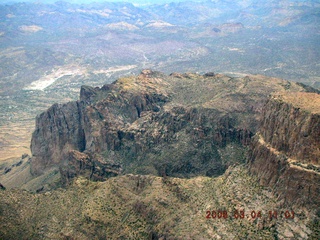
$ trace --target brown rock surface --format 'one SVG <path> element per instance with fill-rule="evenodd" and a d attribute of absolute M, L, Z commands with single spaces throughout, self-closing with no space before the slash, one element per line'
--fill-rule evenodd
<path fill-rule="evenodd" d="M 64 164 L 60 166 L 60 171 L 62 182 L 66 184 L 68 183 L 69 179 L 73 179 L 75 177 L 79 176 L 83 176 L 89 179 L 97 181 L 102 180 L 108 177 L 117 176 L 121 171 L 121 166 L 110 162 L 107 162 L 102 158 L 98 156 L 92 156 L 82 152 L 74 151 L 76 150 L 72 150 L 68 152 L 67 160 Z"/>
<path fill-rule="evenodd" d="M 36 117 L 36 128 L 33 134 L 31 145 L 32 156 L 31 166 L 32 172 L 36 174 L 41 173 L 44 169 L 49 168 L 58 164 L 62 161 L 65 154 L 70 150 L 75 149 L 81 151 L 85 149 L 86 140 L 85 138 L 83 125 L 84 123 L 83 114 L 84 108 L 82 102 L 71 102 L 61 105 L 55 104 L 45 112 Z"/>
<path fill-rule="evenodd" d="M 273 96 L 265 105 L 262 115 L 260 131 L 254 138 L 249 156 L 250 171 L 258 175 L 262 184 L 270 186 L 279 194 L 279 197 L 287 203 L 311 206 L 319 206 L 320 202 L 320 169 L 319 165 L 320 153 L 320 117 L 319 113 L 320 107 L 320 95 L 315 93 L 281 93 Z"/>
<path fill-rule="evenodd" d="M 31 147 L 32 153 L 31 169 L 34 174 L 40 174 L 47 169 L 60 167 L 61 176 L 66 181 L 66 176 L 75 176 L 83 173 L 87 176 L 92 176 L 87 171 L 92 170 L 95 163 L 102 162 L 110 165 L 107 171 L 95 171 L 96 179 L 107 176 L 106 172 L 128 173 L 166 175 L 184 177 L 190 177 L 200 175 L 214 176 L 222 174 L 226 168 L 236 162 L 244 162 L 246 157 L 246 146 L 250 144 L 251 137 L 257 130 L 259 117 L 264 102 L 271 92 L 285 91 L 290 92 L 307 91 L 303 86 L 279 79 L 265 77 L 260 75 L 235 78 L 219 74 L 210 74 L 200 75 L 192 73 L 167 75 L 149 70 L 143 70 L 140 75 L 122 78 L 111 84 L 98 88 L 83 86 L 81 90 L 80 101 L 60 105 L 56 104 L 36 118 L 36 129 L 33 135 Z M 81 163 L 87 167 L 71 167 Z"/>
<path fill-rule="evenodd" d="M 268 101 L 262 113 L 262 123 L 260 129 L 261 135 L 266 142 L 270 144 L 274 148 L 284 153 L 289 157 L 297 160 L 303 163 L 319 164 L 320 158 L 320 95 L 315 93 L 293 93 L 289 94 L 276 95 Z"/>

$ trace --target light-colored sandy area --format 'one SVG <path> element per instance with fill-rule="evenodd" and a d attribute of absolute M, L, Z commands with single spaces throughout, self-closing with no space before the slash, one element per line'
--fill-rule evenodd
<path fill-rule="evenodd" d="M 161 21 L 152 21 L 152 22 L 146 25 L 146 27 L 160 28 L 167 27 L 171 27 L 175 26 L 167 22 Z"/>
<path fill-rule="evenodd" d="M 125 66 L 121 66 L 111 67 L 107 69 L 100 69 L 92 72 L 95 74 L 99 74 L 103 73 L 107 74 L 115 72 L 124 71 L 133 69 L 137 67 L 137 65 L 123 65 Z"/>
<path fill-rule="evenodd" d="M 229 51 L 233 51 L 243 53 L 245 52 L 245 50 L 238 48 L 231 47 L 227 47 L 228 52 Z"/>
<path fill-rule="evenodd" d="M 115 23 L 107 24 L 106 27 L 110 29 L 125 30 L 136 30 L 140 29 L 136 26 L 132 24 L 130 24 L 126 22 L 117 22 L 119 23 Z"/>
<path fill-rule="evenodd" d="M 65 76 L 72 76 L 83 75 L 87 73 L 87 69 L 83 67 L 79 66 L 75 66 L 69 65 L 70 66 L 65 66 L 52 70 L 52 72 L 31 83 L 30 85 L 24 88 L 24 90 L 43 90 L 51 85 L 56 81 L 61 78 Z"/>
<path fill-rule="evenodd" d="M 43 28 L 39 26 L 35 25 L 23 25 L 19 27 L 19 30 L 23 32 L 33 33 L 43 30 Z"/>
<path fill-rule="evenodd" d="M 113 12 L 113 11 L 109 9 L 105 8 L 101 10 L 93 10 L 77 9 L 69 9 L 66 11 L 70 12 L 74 12 L 83 13 L 87 14 L 98 15 L 102 17 L 108 17 L 111 15 L 109 14 Z"/>
<path fill-rule="evenodd" d="M 45 89 L 61 78 L 67 76 L 77 76 L 84 75 L 88 74 L 88 69 L 84 67 L 80 66 L 72 65 L 69 65 L 61 67 L 55 69 L 51 72 L 37 80 L 32 82 L 29 86 L 25 87 L 24 90 L 43 90 Z M 115 72 L 125 71 L 133 69 L 137 67 L 136 65 L 123 65 L 125 66 L 121 66 L 111 67 L 107 69 L 101 69 L 93 71 L 94 74 L 111 74 Z"/>

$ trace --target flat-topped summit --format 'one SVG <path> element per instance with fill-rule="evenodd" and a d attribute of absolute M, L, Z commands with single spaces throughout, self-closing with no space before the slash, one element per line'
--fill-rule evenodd
<path fill-rule="evenodd" d="M 275 99 L 282 100 L 280 101 L 286 102 L 293 105 L 296 108 L 298 108 L 309 112 L 313 114 L 319 114 L 320 112 L 320 95 L 316 93 L 297 92 L 291 93 L 285 92 L 287 93 L 282 93 L 276 94 L 272 97 Z"/>
<path fill-rule="evenodd" d="M 56 104 L 37 117 L 36 129 L 33 134 L 31 148 L 33 156 L 31 163 L 32 172 L 37 175 L 51 168 L 59 168 L 65 183 L 70 176 L 86 175 L 92 179 L 101 180 L 116 173 L 120 174 L 127 173 L 149 174 L 188 177 L 200 175 L 213 176 L 222 174 L 228 166 L 236 162 L 245 162 L 246 154 L 246 146 L 250 144 L 251 138 L 258 129 L 260 116 L 264 103 L 268 99 L 270 94 L 277 92 L 299 92 L 308 91 L 302 85 L 284 80 L 257 75 L 250 75 L 243 77 L 232 77 L 221 74 L 209 73 L 202 75 L 194 73 L 174 74 L 168 75 L 147 69 L 142 71 L 139 75 L 120 78 L 112 84 L 107 84 L 100 88 L 83 86 L 81 90 L 80 101 L 60 105 Z"/>

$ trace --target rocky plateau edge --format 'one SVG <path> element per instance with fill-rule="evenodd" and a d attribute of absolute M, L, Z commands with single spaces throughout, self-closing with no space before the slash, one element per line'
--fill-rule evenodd
<path fill-rule="evenodd" d="M 284 201 L 288 202 L 317 204 L 319 185 L 318 161 L 319 157 L 319 114 L 314 112 L 318 107 L 316 100 L 313 110 L 305 111 L 307 102 L 301 110 L 287 103 L 298 94 L 302 100 L 311 96 L 315 99 L 319 98 L 318 91 L 298 83 L 256 75 L 251 75 L 241 78 L 230 77 L 219 74 L 209 73 L 202 75 L 188 73 L 184 74 L 174 73 L 169 76 L 149 70 L 143 70 L 140 75 L 122 78 L 111 84 L 105 85 L 101 88 L 82 86 L 79 101 L 66 103 L 62 105 L 56 104 L 36 118 L 36 129 L 33 134 L 31 146 L 32 155 L 31 170 L 34 175 L 39 175 L 49 169 L 59 167 L 62 184 L 68 184 L 74 177 L 85 176 L 92 180 L 104 180 L 109 177 L 128 173 L 178 177 L 211 176 L 219 176 L 231 165 L 245 162 L 249 150 L 249 164 L 251 172 L 258 175 L 262 184 L 274 187 Z M 270 94 L 276 94 L 282 99 L 270 98 Z M 275 161 L 267 153 L 278 159 L 283 159 Z"/>

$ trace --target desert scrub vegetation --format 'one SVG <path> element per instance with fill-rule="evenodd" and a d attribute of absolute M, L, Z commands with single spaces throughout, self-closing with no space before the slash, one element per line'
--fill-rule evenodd
<path fill-rule="evenodd" d="M 308 234 L 313 237 L 318 236 L 317 228 L 319 224 L 317 220 L 310 222 L 309 214 L 297 213 L 297 221 L 281 219 L 266 219 L 266 213 L 271 210 L 283 211 L 272 194 L 269 190 L 259 186 L 256 178 L 249 175 L 244 165 L 237 165 L 229 168 L 224 175 L 217 177 L 204 177 L 200 176 L 188 179 L 169 177 L 145 176 L 129 174 L 108 179 L 104 182 L 93 182 L 84 178 L 76 178 L 72 184 L 65 189 L 58 189 L 37 194 L 19 190 L 10 190 L 0 191 L 0 237 L 7 239 L 14 239 L 18 236 L 24 235 L 32 239 L 84 239 L 148 239 L 152 238 L 183 239 L 267 239 L 283 238 L 292 234 L 296 239 L 304 239 Z M 226 211 L 229 215 L 225 218 L 206 218 L 208 211 Z M 245 210 L 244 219 L 235 219 L 233 215 L 236 210 Z M 253 211 L 261 211 L 261 218 L 253 218 L 249 215 Z"/>

